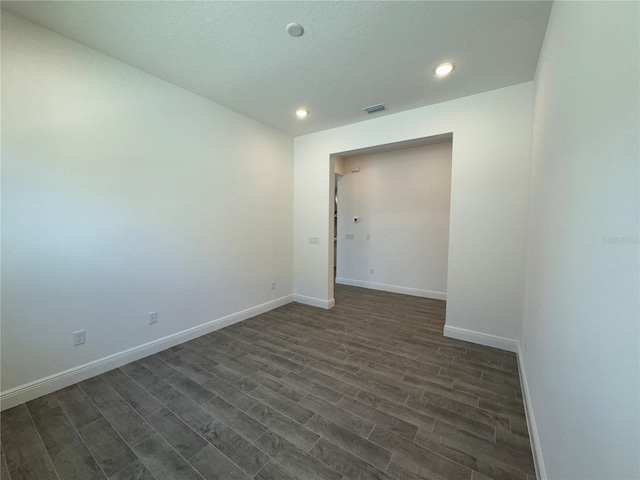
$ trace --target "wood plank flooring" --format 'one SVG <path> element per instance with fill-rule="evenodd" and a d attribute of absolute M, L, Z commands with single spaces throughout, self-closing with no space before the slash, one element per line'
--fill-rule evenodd
<path fill-rule="evenodd" d="M 344 286 L 336 286 L 336 307 L 328 311 L 293 303 L 24 404 L 2 413 L 0 477 L 12 480 L 134 479 L 257 480 L 408 480 L 423 479 L 446 480 L 533 480 L 535 474 L 523 407 L 516 357 L 511 353 L 443 337 L 445 302 Z"/>

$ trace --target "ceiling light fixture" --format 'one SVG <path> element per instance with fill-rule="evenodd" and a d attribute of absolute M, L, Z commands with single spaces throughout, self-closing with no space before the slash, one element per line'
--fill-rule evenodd
<path fill-rule="evenodd" d="M 442 63 L 437 66 L 435 70 L 435 72 L 436 76 L 443 77 L 448 75 L 453 71 L 454 67 L 453 63 L 447 62 L 446 63 Z"/>
<path fill-rule="evenodd" d="M 301 108 L 295 111 L 296 116 L 300 118 L 304 118 L 308 116 L 308 111 L 305 109 Z"/>
<path fill-rule="evenodd" d="M 286 26 L 286 30 L 288 34 L 294 37 L 299 37 L 303 35 L 304 33 L 304 29 L 300 24 L 293 22 L 294 23 L 290 23 Z"/>

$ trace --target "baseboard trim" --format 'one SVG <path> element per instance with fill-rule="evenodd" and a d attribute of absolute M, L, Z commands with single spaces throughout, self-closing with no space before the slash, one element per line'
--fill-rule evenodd
<path fill-rule="evenodd" d="M 49 376 L 8 390 L 0 393 L 0 410 L 4 410 L 53 392 L 155 353 L 231 325 L 290 303 L 295 300 L 293 295 L 288 295 L 247 309 L 246 309 L 170 335 L 70 369 Z"/>
<path fill-rule="evenodd" d="M 335 305 L 335 300 L 336 299 L 332 298 L 328 300 L 323 300 L 318 298 L 305 296 L 304 295 L 294 294 L 293 297 L 293 301 L 307 305 L 321 308 L 326 309 L 332 309 Z"/>
<path fill-rule="evenodd" d="M 532 405 L 523 357 L 522 350 L 518 341 L 517 358 L 522 390 L 523 399 L 525 407 L 525 412 L 532 450 L 537 480 L 546 480 L 548 479 L 540 445 L 540 441 Z"/>
<path fill-rule="evenodd" d="M 418 289 L 407 287 L 392 285 L 356 280 L 337 277 L 335 282 L 339 284 L 367 288 L 377 290 L 403 294 L 426 298 L 441 300 L 447 300 L 447 292 L 441 292 Z"/>
<path fill-rule="evenodd" d="M 529 434 L 537 480 L 546 480 L 548 479 L 542 454 L 538 432 L 532 405 L 531 399 L 521 346 L 519 341 L 502 337 L 456 327 L 448 326 L 444 326 L 444 336 L 509 351 L 516 353 L 520 378 L 527 425 Z"/>
<path fill-rule="evenodd" d="M 502 337 L 456 327 L 445 325 L 444 330 L 444 336 L 447 337 L 492 347 L 516 353 L 518 352 L 518 342 L 519 341 Z"/>

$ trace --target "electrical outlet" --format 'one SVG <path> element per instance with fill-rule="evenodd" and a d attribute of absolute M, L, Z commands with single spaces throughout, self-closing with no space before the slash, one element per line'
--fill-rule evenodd
<path fill-rule="evenodd" d="M 366 236 L 366 240 L 370 240 L 370 234 L 367 234 Z"/>
<path fill-rule="evenodd" d="M 85 343 L 85 330 L 81 330 L 73 332 L 73 345 L 76 346 L 80 345 Z"/>
<path fill-rule="evenodd" d="M 372 268 L 370 268 L 369 271 L 370 274 L 373 274 L 374 273 L 374 269 Z"/>
<path fill-rule="evenodd" d="M 274 290 L 276 289 L 276 283 L 275 281 L 271 283 L 271 289 Z"/>
<path fill-rule="evenodd" d="M 149 322 L 150 326 L 152 324 L 156 324 L 157 322 L 157 312 L 150 312 L 148 315 Z"/>

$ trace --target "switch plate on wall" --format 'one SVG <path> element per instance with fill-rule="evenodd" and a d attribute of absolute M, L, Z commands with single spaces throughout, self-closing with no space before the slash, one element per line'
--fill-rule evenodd
<path fill-rule="evenodd" d="M 157 312 L 150 312 L 148 318 L 149 316 L 149 324 L 156 324 L 157 322 Z"/>

